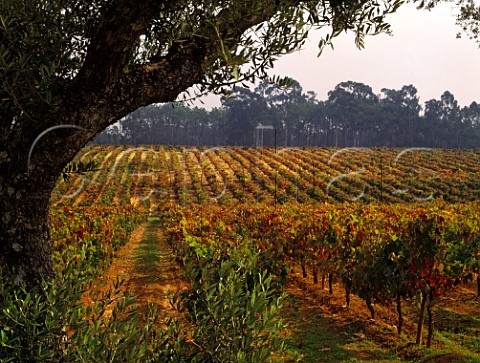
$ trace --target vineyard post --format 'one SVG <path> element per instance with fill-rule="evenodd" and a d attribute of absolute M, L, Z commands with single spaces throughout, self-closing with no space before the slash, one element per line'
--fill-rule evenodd
<path fill-rule="evenodd" d="M 380 156 L 380 201 L 383 202 L 383 159 L 381 155 Z"/>
<path fill-rule="evenodd" d="M 274 203 L 275 211 L 277 208 L 277 168 L 275 169 L 274 184 Z M 275 155 L 277 152 L 277 130 L 274 126 L 274 147 Z"/>
<path fill-rule="evenodd" d="M 316 178 L 317 168 L 317 164 L 315 160 L 314 162 L 313 179 L 313 189 L 315 193 L 317 189 L 317 182 Z M 319 198 L 315 198 L 315 203 L 318 208 L 318 204 Z"/>
<path fill-rule="evenodd" d="M 169 177 L 169 186 L 171 190 L 172 187 L 172 182 L 171 169 L 171 165 L 169 165 L 168 163 L 167 166 Z M 170 162 L 170 164 L 172 163 L 171 159 L 169 160 Z"/>
<path fill-rule="evenodd" d="M 203 193 L 203 171 L 201 167 L 201 164 L 200 166 L 200 189 Z M 200 198 L 198 198 L 199 202 L 199 204 L 203 204 L 204 203 L 200 203 Z"/>
<path fill-rule="evenodd" d="M 183 176 L 185 175 L 186 171 L 187 170 L 183 169 L 181 170 L 182 176 L 182 186 L 183 202 L 183 206 L 186 206 L 186 195 L 187 187 L 185 185 L 185 180 Z"/>
<path fill-rule="evenodd" d="M 242 204 L 244 202 L 245 194 L 245 172 L 243 164 L 241 164 L 242 170 L 242 195 L 241 200 Z"/>
<path fill-rule="evenodd" d="M 300 169 L 301 168 L 297 167 L 297 175 L 295 175 L 295 202 L 299 203 L 298 202 L 298 173 Z"/>
<path fill-rule="evenodd" d="M 198 194 L 197 192 L 198 199 L 197 197 L 200 211 L 200 220 L 202 224 L 203 222 L 203 211 L 204 207 L 203 206 L 204 202 L 203 195 L 204 190 L 203 187 L 203 169 L 200 160 L 200 155 L 198 158 L 198 169 L 200 173 L 200 187 L 199 185 L 200 190 Z M 202 198 L 200 198 L 200 195 L 202 195 Z"/>
<path fill-rule="evenodd" d="M 275 211 L 277 208 L 277 174 L 278 168 L 275 168 L 274 183 L 274 205 Z"/>

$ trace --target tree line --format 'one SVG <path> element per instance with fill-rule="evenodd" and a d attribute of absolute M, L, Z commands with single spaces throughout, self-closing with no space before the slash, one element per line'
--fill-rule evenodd
<path fill-rule="evenodd" d="M 267 146 L 316 146 L 345 147 L 355 146 L 374 147 L 416 147 L 465 148 L 480 148 L 480 104 L 474 102 L 462 108 L 451 92 L 445 91 L 439 99 L 431 99 L 420 105 L 417 89 L 412 85 L 405 85 L 399 90 L 383 88 L 380 94 L 375 94 L 369 85 L 352 81 L 339 83 L 324 101 L 318 101 L 314 92 L 304 92 L 298 81 L 293 81 L 289 88 L 280 88 L 263 81 L 254 90 L 237 86 L 232 94 L 221 98 L 221 107 L 210 110 L 170 104 L 155 104 L 140 109 L 123 118 L 120 122 L 104 131 L 95 139 L 95 143 L 140 144 Z"/>

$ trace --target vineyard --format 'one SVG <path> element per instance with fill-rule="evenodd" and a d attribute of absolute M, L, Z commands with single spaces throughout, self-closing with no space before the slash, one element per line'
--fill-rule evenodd
<path fill-rule="evenodd" d="M 95 162 L 98 167 L 96 172 L 60 183 L 52 198 L 52 203 L 73 206 L 99 204 L 116 204 L 148 202 L 151 209 L 168 202 L 185 206 L 195 204 L 218 204 L 227 206 L 239 203 L 260 203 L 269 204 L 335 202 L 358 201 L 364 203 L 382 202 L 386 203 L 417 202 L 432 200 L 455 203 L 479 200 L 480 194 L 480 152 L 476 150 L 464 150 L 460 151 L 416 148 L 408 149 L 371 149 L 359 148 L 339 149 L 317 148 L 302 149 L 296 148 L 199 148 L 152 146 L 127 147 L 88 147 L 78 158 L 82 163 Z"/>
<path fill-rule="evenodd" d="M 156 146 L 119 147 L 87 147 L 75 163 L 96 165 L 90 172 L 68 175 L 59 182 L 51 198 L 51 228 L 55 251 L 54 259 L 59 271 L 83 281 L 82 289 L 89 289 L 104 272 L 136 226 L 152 218 L 157 221 L 179 264 L 184 267 L 193 289 L 178 300 L 198 328 L 183 335 L 176 330 L 174 343 L 165 336 L 162 341 L 170 351 L 188 347 L 188 361 L 266 361 L 275 356 L 277 361 L 332 362 L 404 362 L 480 362 L 480 310 L 477 305 L 480 294 L 480 207 L 479 152 L 423 149 L 400 149 L 188 148 Z M 338 329 L 338 319 L 343 319 L 342 346 L 354 344 L 356 337 L 375 346 L 362 360 L 351 356 L 344 357 L 324 341 Z M 103 357 L 104 351 L 84 353 L 73 344 L 62 351 L 72 350 L 72 359 L 92 359 L 94 353 Z M 282 316 L 291 326 L 290 331 L 278 322 L 275 308 L 268 308 L 272 304 L 283 305 Z M 150 324 L 144 335 L 117 340 L 127 345 L 152 336 Z M 130 347 L 120 361 L 134 361 L 133 354 L 144 357 L 147 353 Z M 90 340 L 109 327 L 92 322 L 88 329 L 98 329 L 87 334 Z M 285 353 L 283 343 L 277 343 L 276 326 L 291 348 Z M 310 333 L 320 339 L 309 349 L 304 342 Z M 218 352 L 219 360 L 204 357 L 210 351 Z M 70 339 L 87 339 L 76 329 Z M 232 358 L 232 351 L 245 353 L 244 358 Z M 296 302 L 278 294 L 285 289 Z M 308 317 L 295 315 L 307 308 L 308 297 Z M 331 327 L 321 335 L 319 324 Z M 321 311 L 323 323 L 316 322 Z M 229 332 L 237 324 L 243 328 Z M 280 357 L 270 352 L 284 352 Z"/>
<path fill-rule="evenodd" d="M 479 234 L 480 206 L 477 201 L 480 195 L 479 152 L 427 149 L 375 149 L 353 148 L 348 149 L 248 148 L 188 148 L 157 146 L 121 147 L 89 147 L 77 160 L 82 163 L 94 162 L 97 166 L 95 171 L 60 182 L 52 198 L 54 208 L 78 208 L 95 205 L 121 206 L 131 204 L 161 219 L 168 239 L 179 259 L 198 265 L 220 263 L 234 248 L 246 244 L 260 253 L 258 264 L 267 269 L 279 286 L 284 286 L 289 275 L 298 269 L 303 278 L 310 278 L 324 290 L 333 293 L 334 285 L 344 291 L 344 303 L 348 308 L 353 295 L 363 300 L 368 317 L 375 320 L 377 307 L 385 307 L 395 312 L 396 320 L 393 324 L 399 337 L 430 347 L 434 341 L 434 311 L 436 304 L 465 282 L 472 288 L 476 279 L 476 294 L 480 297 L 480 241 Z M 478 334 L 479 324 L 463 327 L 463 334 Z M 404 336 L 404 321 L 409 319 L 415 328 L 410 328 L 410 336 Z M 478 338 L 465 346 L 478 353 Z"/>
<path fill-rule="evenodd" d="M 279 284 L 284 284 L 289 271 L 300 268 L 303 278 L 312 277 L 314 284 L 322 284 L 322 291 L 327 283 L 329 292 L 333 292 L 333 280 L 338 278 L 345 293 L 344 305 L 348 308 L 353 294 L 364 300 L 368 314 L 373 321 L 376 317 L 376 305 L 393 306 L 398 317 L 394 323 L 398 335 L 402 335 L 404 318 L 402 304 L 417 298 L 421 308 L 417 323 L 416 342 L 421 345 L 424 319 L 428 316 L 427 322 L 428 332 L 426 344 L 430 348 L 433 338 L 433 309 L 437 302 L 463 282 L 470 281 L 479 274 L 480 241 L 478 227 L 478 203 L 460 205 L 440 206 L 432 205 L 428 207 L 407 205 L 391 207 L 353 204 L 345 205 L 323 204 L 317 207 L 305 205 L 276 208 L 261 206 L 230 208 L 216 207 L 205 210 L 195 206 L 188 210 L 166 211 L 165 219 L 171 243 L 178 255 L 201 264 L 227 256 L 230 250 L 243 243 L 254 243 L 255 249 L 263 252 L 261 262 L 278 280 Z M 476 294 L 480 297 L 480 283 Z"/>

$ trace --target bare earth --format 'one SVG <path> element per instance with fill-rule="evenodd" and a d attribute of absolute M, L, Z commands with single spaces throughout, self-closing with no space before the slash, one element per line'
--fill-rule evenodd
<path fill-rule="evenodd" d="M 177 263 L 170 247 L 165 239 L 160 226 L 147 222 L 139 226 L 132 234 L 129 241 L 117 251 L 110 267 L 94 286 L 93 291 L 98 292 L 105 291 L 112 286 L 117 279 L 123 280 L 119 290 L 125 294 L 130 293 L 136 297 L 138 310 L 142 313 L 146 313 L 150 304 L 156 304 L 159 317 L 163 314 L 170 315 L 178 315 L 170 303 L 170 298 L 174 293 L 187 288 L 186 278 L 182 268 Z"/>

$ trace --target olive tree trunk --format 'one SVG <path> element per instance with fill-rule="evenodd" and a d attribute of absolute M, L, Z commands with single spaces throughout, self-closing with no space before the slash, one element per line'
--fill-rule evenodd
<path fill-rule="evenodd" d="M 55 275 L 52 259 L 52 242 L 49 231 L 49 202 L 52 191 L 65 165 L 70 161 L 86 142 L 88 135 L 68 127 L 61 127 L 51 128 L 52 132 L 42 133 L 43 126 L 37 125 L 27 132 L 19 133 L 11 141 L 11 147 L 3 154 L 0 171 L 0 272 L 5 276 L 12 278 L 17 284 L 24 283 L 29 287 L 38 286 L 43 280 L 47 280 Z"/>
<path fill-rule="evenodd" d="M 25 181 L 19 184 L 15 184 L 15 178 L 11 181 L 5 180 L 3 174 L 0 180 L 1 189 L 0 194 L 1 221 L 0 226 L 0 264 L 3 268 L 3 274 L 10 276 L 18 283 L 24 282 L 31 286 L 35 286 L 39 284 L 42 278 L 48 279 L 54 275 L 54 271 L 51 257 L 52 253 L 52 244 L 49 233 L 48 219 L 50 188 L 45 185 L 30 185 L 23 190 L 22 185 L 27 186 Z"/>

